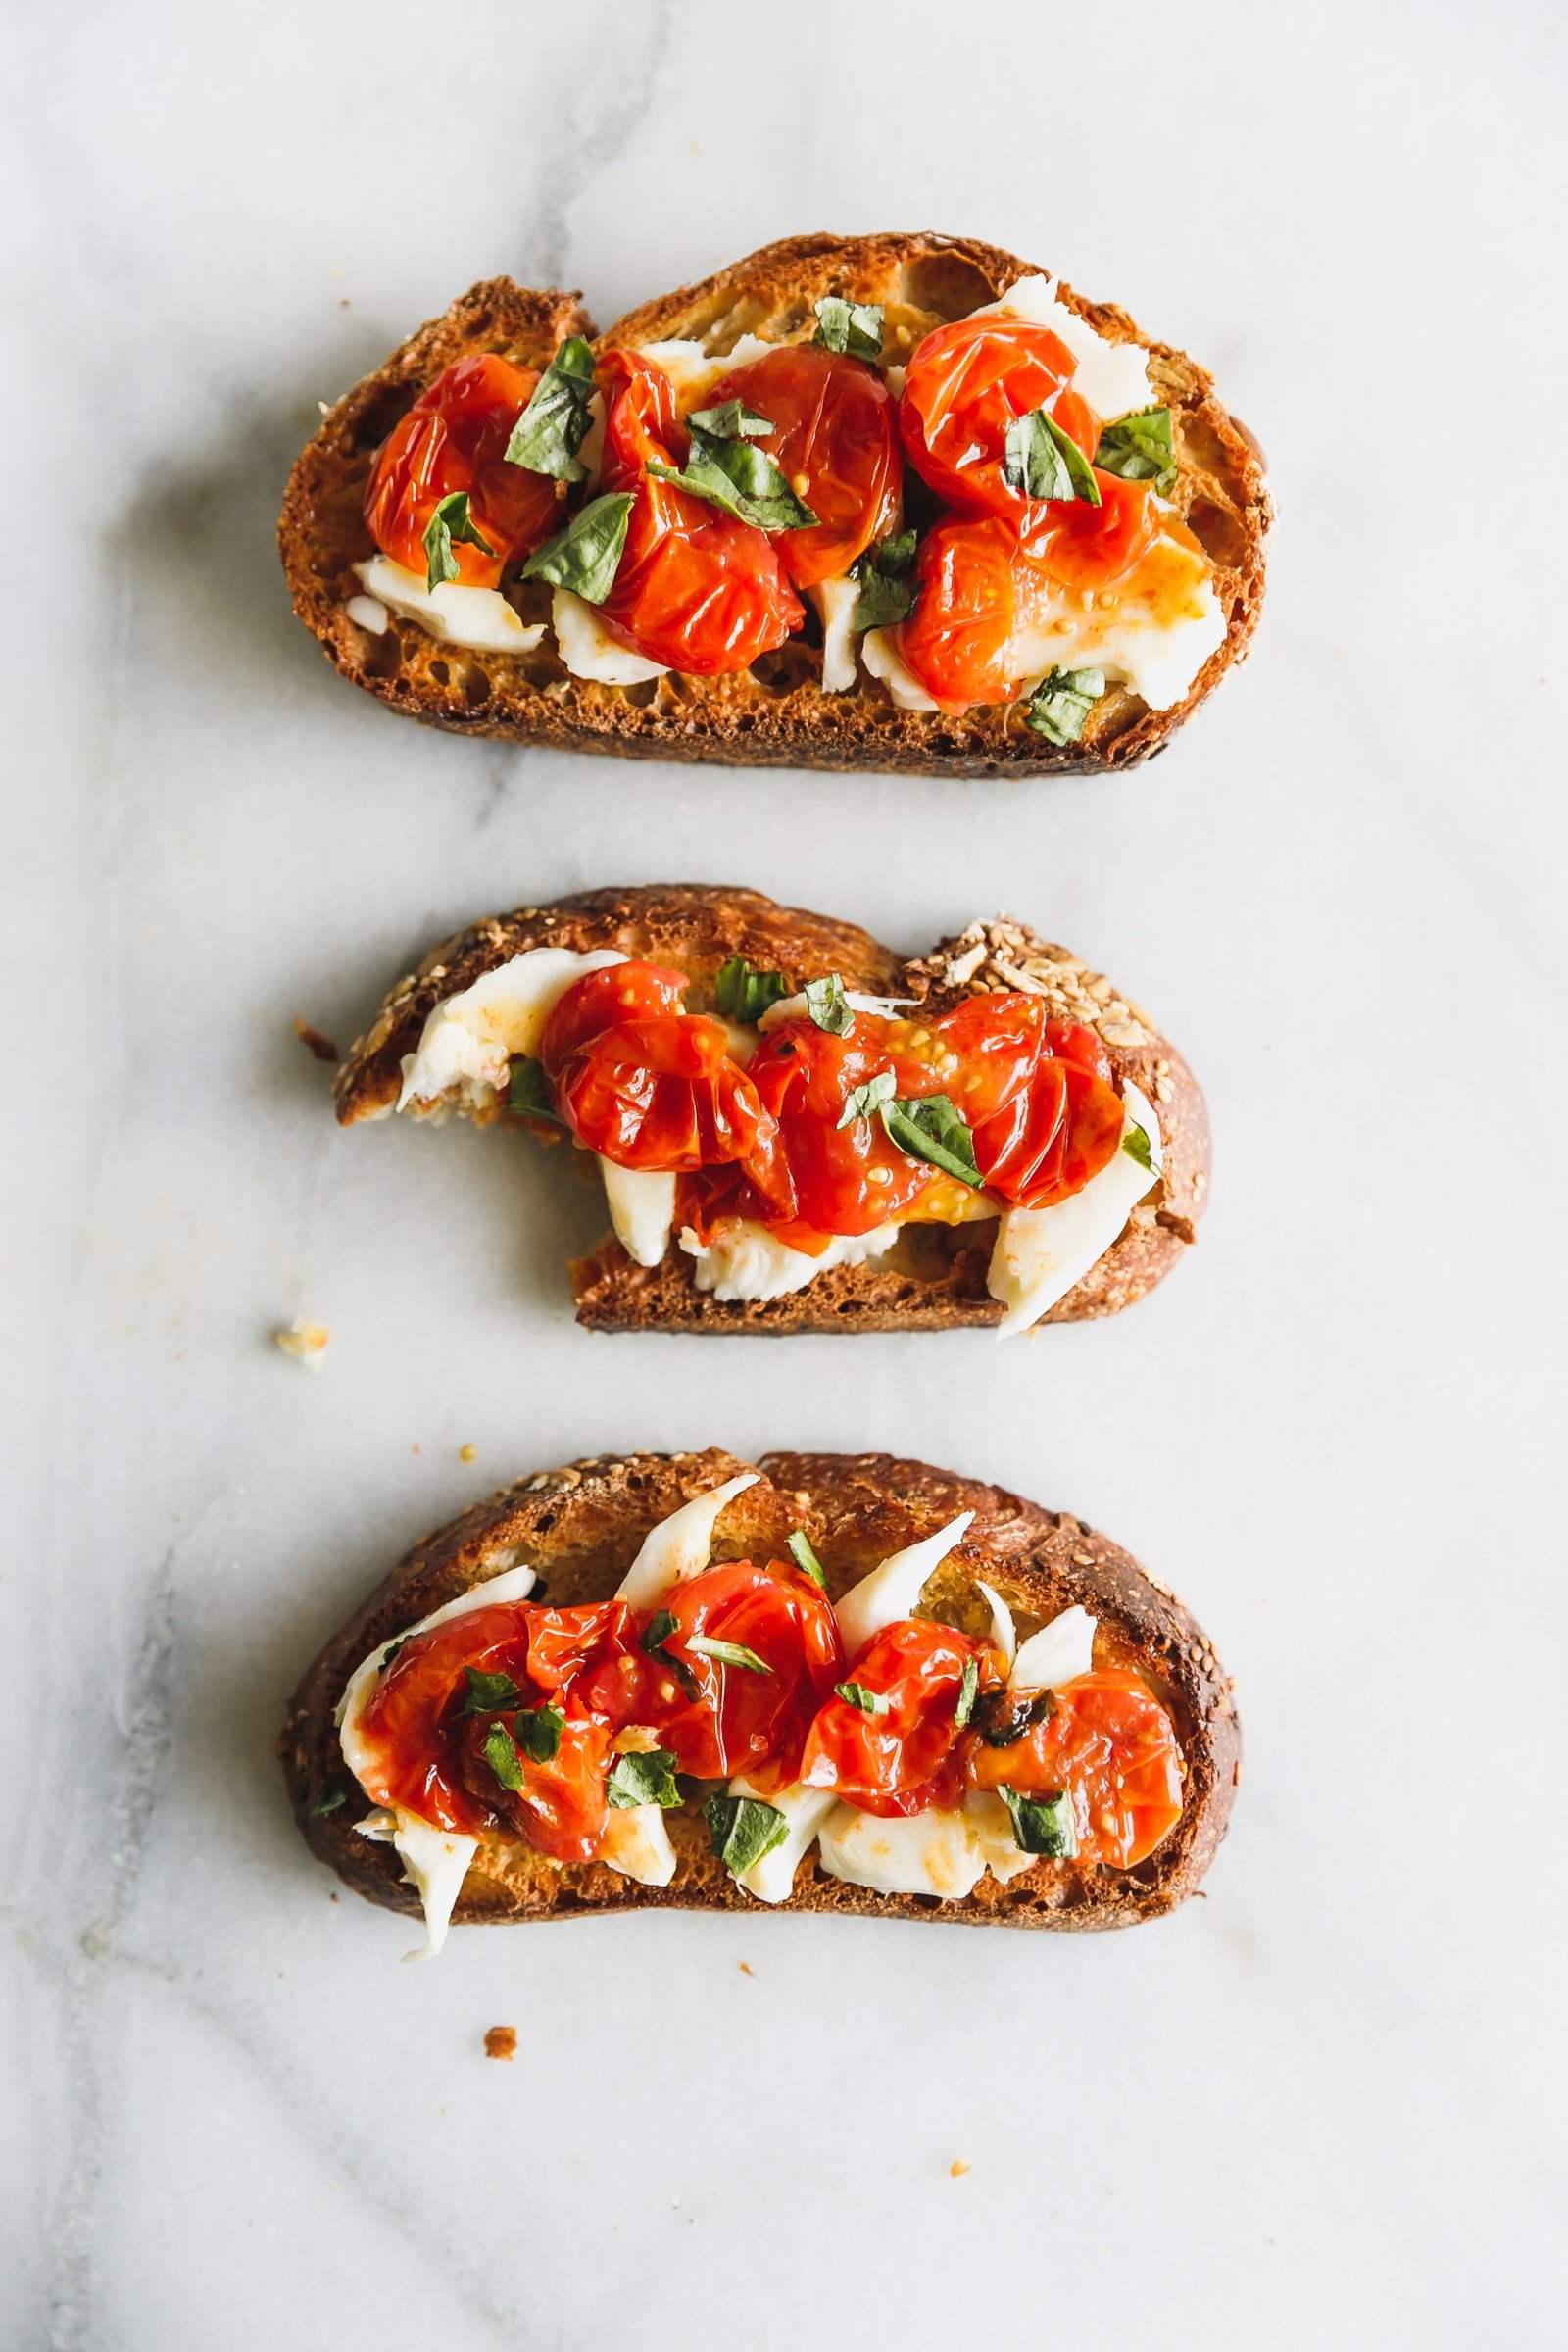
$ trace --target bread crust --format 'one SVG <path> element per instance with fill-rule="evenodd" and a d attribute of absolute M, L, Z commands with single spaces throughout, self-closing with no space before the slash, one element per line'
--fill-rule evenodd
<path fill-rule="evenodd" d="M 926 1587 L 925 1608 L 981 1635 L 989 1620 L 972 1579 L 992 1581 L 1023 1619 L 1045 1619 L 1077 1602 L 1095 1613 L 1114 1661 L 1145 1674 L 1173 1717 L 1187 1769 L 1186 1799 L 1178 1827 L 1147 1861 L 1125 1872 L 1048 1863 L 1002 1886 L 988 1875 L 965 1900 L 881 1895 L 831 1878 L 812 1856 L 802 1864 L 791 1900 L 774 1908 L 1068 1930 L 1120 1928 L 1167 1912 L 1197 1887 L 1223 1835 L 1240 1773 L 1240 1729 L 1230 1687 L 1205 1636 L 1188 1611 L 1117 1545 L 1077 1519 L 922 1462 L 886 1455 L 772 1453 L 761 1460 L 762 1482 L 729 1503 L 716 1526 L 714 1560 L 779 1555 L 792 1529 L 806 1527 L 836 1597 L 879 1560 L 968 1509 L 976 1516 L 965 1540 Z M 538 1565 L 552 1605 L 609 1598 L 653 1524 L 685 1501 L 749 1467 L 720 1448 L 694 1454 L 599 1457 L 525 1477 L 416 1545 L 320 1651 L 290 1701 L 278 1746 L 294 1815 L 312 1850 L 361 1895 L 407 1914 L 419 1910 L 394 1852 L 356 1834 L 362 1799 L 341 1758 L 333 1715 L 351 1674 L 374 1646 L 519 1558 Z M 679 1868 L 669 1887 L 642 1886 L 600 1864 L 557 1865 L 517 1842 L 482 1843 L 453 1917 L 459 1923 L 510 1923 L 656 1908 L 759 1911 L 711 1854 L 701 1819 L 681 1813 L 668 1818 Z"/>
<path fill-rule="evenodd" d="M 1157 1107 L 1164 1147 L 1164 1174 L 1094 1269 L 1041 1320 L 1055 1323 L 1103 1317 L 1143 1298 L 1187 1252 L 1208 1196 L 1210 1143 L 1206 1104 L 1189 1065 L 1144 1012 L 1076 957 L 1010 918 L 971 925 L 919 958 L 904 958 L 858 927 L 735 886 L 651 885 L 585 892 L 484 920 L 441 943 L 389 994 L 369 1031 L 355 1043 L 334 1083 L 338 1119 L 345 1125 L 389 1114 L 398 1100 L 402 1058 L 415 1051 L 430 1009 L 511 956 L 536 947 L 613 948 L 689 974 L 694 1009 L 710 1003 L 714 975 L 732 955 L 784 974 L 794 986 L 836 969 L 852 989 L 916 1000 L 935 1012 L 969 994 L 1012 986 L 1044 995 L 1053 1009 L 1096 1028 L 1119 1082 L 1132 1081 Z M 673 1243 L 659 1267 L 638 1267 L 611 1235 L 569 1269 L 578 1320 L 590 1330 L 774 1334 L 932 1330 L 998 1325 L 1005 1310 L 987 1289 L 993 1225 L 906 1230 L 885 1262 L 831 1267 L 796 1294 L 767 1301 L 722 1302 L 697 1289 L 693 1260 Z"/>
<path fill-rule="evenodd" d="M 279 523 L 279 547 L 296 612 L 342 673 L 392 707 L 453 731 L 596 752 L 742 764 L 970 775 L 1094 773 L 1134 764 L 1157 752 L 1247 650 L 1260 611 L 1271 508 L 1261 453 L 1251 434 L 1218 403 L 1209 374 L 1180 351 L 1143 335 L 1127 313 L 1058 286 L 1059 298 L 1110 340 L 1139 340 L 1150 352 L 1153 397 L 1172 406 L 1180 463 L 1175 502 L 1215 564 L 1215 592 L 1228 616 L 1227 635 L 1180 705 L 1154 712 L 1125 687 L 1112 687 L 1094 710 L 1080 745 L 1055 748 L 1028 730 L 1019 705 L 954 714 L 897 710 L 881 683 L 864 676 L 850 694 L 821 693 L 819 649 L 801 636 L 737 677 L 667 676 L 633 688 L 608 687 L 570 677 L 548 640 L 532 654 L 500 657 L 445 645 L 396 617 L 379 637 L 358 626 L 345 608 L 359 586 L 351 566 L 374 552 L 361 508 L 373 452 L 426 383 L 464 354 L 490 350 L 540 367 L 571 333 L 588 334 L 597 349 L 684 337 L 723 353 L 745 332 L 802 340 L 814 328 L 813 302 L 827 292 L 884 304 L 887 331 L 917 335 L 991 301 L 1037 266 L 980 241 L 922 232 L 845 238 L 823 233 L 780 240 L 704 280 L 638 306 L 597 338 L 577 293 L 524 290 L 506 277 L 477 283 L 330 410 L 291 475 Z M 534 584 L 514 599 L 526 621 L 548 617 L 549 592 Z"/>

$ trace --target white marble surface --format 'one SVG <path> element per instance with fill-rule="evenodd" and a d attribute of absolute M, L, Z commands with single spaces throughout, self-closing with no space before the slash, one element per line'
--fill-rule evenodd
<path fill-rule="evenodd" d="M 795 2347 L 840 2330 L 866 2344 L 1464 2347 L 1560 2342 L 1562 1559 L 1562 1266 L 1548 1204 L 1562 1132 L 1561 544 L 1561 11 L 1518 5 L 1078 10 L 847 7 L 199 6 L 12 10 L 5 143 L 10 541 L 6 1265 L 6 1912 L 5 2343 L 127 2352 L 274 2352 L 277 2346 Z M 436 738 L 340 686 L 289 615 L 270 539 L 286 465 L 329 396 L 481 272 L 583 284 L 599 317 L 799 226 L 968 228 L 1043 261 L 1200 355 L 1272 453 L 1283 519 L 1257 657 L 1153 769 L 1052 790 L 626 768 Z M 439 1967 L 401 1969 L 406 1924 L 336 1893 L 294 1836 L 270 1749 L 285 1690 L 321 1637 L 408 1542 L 510 1475 L 598 1446 L 896 1445 L 997 1476 L 1114 1530 L 1198 1605 L 1241 1684 L 1249 1779 L 1205 1899 L 1147 1933 L 1083 1942 L 751 1917 L 458 1936 Z M 503 1136 L 336 1131 L 294 1015 L 346 1040 L 416 949 L 464 917 L 579 884 L 674 876 L 753 880 L 914 944 L 999 901 L 1081 946 L 1163 1015 L 1210 1089 L 1219 1179 L 1199 1257 L 1135 1315 L 999 1354 L 986 1338 L 733 1346 L 591 1341 L 570 1323 L 560 1260 L 599 1211 Z M 333 1326 L 318 1379 L 270 1345 L 291 1314 Z M 480 2055 L 491 2023 L 518 2027 L 515 2065 Z"/>

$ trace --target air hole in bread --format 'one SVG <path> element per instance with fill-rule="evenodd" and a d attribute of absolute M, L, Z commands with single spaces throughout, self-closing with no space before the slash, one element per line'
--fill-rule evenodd
<path fill-rule="evenodd" d="M 396 629 L 388 628 L 376 637 L 363 631 L 364 641 L 363 649 L 358 651 L 359 667 L 368 677 L 390 678 L 398 669 L 402 657 Z"/>
<path fill-rule="evenodd" d="M 491 691 L 491 682 L 486 672 L 476 664 L 462 664 L 459 671 L 459 683 L 466 698 L 471 705 L 478 706 L 488 701 Z"/>
<path fill-rule="evenodd" d="M 1182 455 L 1222 486 L 1229 486 L 1237 470 L 1233 453 L 1202 416 L 1185 413 L 1181 416 L 1180 437 Z"/>
<path fill-rule="evenodd" d="M 376 450 L 412 406 L 419 388 L 414 384 L 400 383 L 381 388 L 372 395 L 355 416 L 349 429 L 349 443 L 356 454 L 370 453 Z"/>
<path fill-rule="evenodd" d="M 444 660 L 438 658 L 431 661 L 428 665 L 428 673 L 435 682 L 444 687 L 450 683 L 450 667 Z"/>
<path fill-rule="evenodd" d="M 1230 568 L 1240 567 L 1245 558 L 1247 545 L 1246 531 L 1236 516 L 1228 510 L 1210 501 L 1199 499 L 1189 509 L 1185 519 L 1215 565 Z"/>
<path fill-rule="evenodd" d="M 902 299 L 913 307 L 938 313 L 946 319 L 959 318 L 995 300 L 999 290 L 980 267 L 958 255 L 938 253 L 918 257 L 904 268 L 900 277 Z"/>
<path fill-rule="evenodd" d="M 623 702 L 637 708 L 648 708 L 660 699 L 660 689 L 666 681 L 661 679 L 643 680 L 620 688 L 616 691 Z"/>

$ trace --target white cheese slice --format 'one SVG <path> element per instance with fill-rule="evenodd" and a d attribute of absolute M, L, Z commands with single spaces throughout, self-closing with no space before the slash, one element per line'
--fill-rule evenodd
<path fill-rule="evenodd" d="M 379 599 L 367 595 L 356 595 L 348 599 L 345 608 L 346 615 L 359 626 L 375 635 L 383 634 L 389 625 L 388 608 Z"/>
<path fill-rule="evenodd" d="M 1009 1672 L 1008 1689 L 1025 1692 L 1053 1690 L 1092 1671 L 1096 1619 L 1076 1604 L 1062 1612 L 1027 1640 L 1017 1650 Z"/>
<path fill-rule="evenodd" d="M 606 630 L 594 608 L 564 588 L 556 589 L 552 605 L 552 621 L 564 664 L 573 676 L 600 683 L 626 686 L 664 676 L 666 667 L 626 649 Z"/>
<path fill-rule="evenodd" d="M 1045 326 L 1055 333 L 1075 359 L 1074 386 L 1103 421 L 1108 422 L 1151 404 L 1147 349 L 1133 342 L 1112 343 L 1056 298 L 1055 280 L 1035 273 L 1018 278 L 998 300 L 971 315 L 1008 314 Z"/>
<path fill-rule="evenodd" d="M 896 399 L 901 398 L 906 388 L 906 366 L 895 363 L 887 367 L 883 372 L 883 379 L 889 393 Z"/>
<path fill-rule="evenodd" d="M 897 708 L 912 710 L 936 710 L 940 706 L 926 691 L 899 655 L 887 629 L 870 629 L 861 638 L 861 659 L 867 671 L 886 685 L 891 698 Z"/>
<path fill-rule="evenodd" d="M 892 1017 L 901 1010 L 915 1004 L 917 1000 L 892 1000 L 854 990 L 845 990 L 845 999 L 853 1010 Z M 777 1001 L 760 1015 L 758 1027 L 763 1033 L 786 1020 L 805 1017 L 808 1012 L 808 1001 L 803 993 Z"/>
<path fill-rule="evenodd" d="M 964 1818 L 986 1867 L 999 1882 L 1004 1884 L 1031 1867 L 1041 1858 L 1018 1847 L 1009 1814 L 1002 1797 L 994 1790 L 974 1788 L 966 1793 L 963 1803 Z"/>
<path fill-rule="evenodd" d="M 930 1536 L 889 1556 L 834 1604 L 846 1661 L 852 1664 L 879 1630 L 912 1616 L 922 1589 L 941 1562 L 957 1546 L 973 1518 L 973 1511 L 965 1511 Z"/>
<path fill-rule="evenodd" d="M 368 596 L 399 616 L 414 621 L 433 637 L 471 650 L 517 655 L 537 648 L 544 634 L 544 623 L 525 625 L 499 590 L 445 582 L 430 590 L 420 578 L 381 554 L 352 566 Z"/>
<path fill-rule="evenodd" d="M 565 989 L 589 972 L 627 960 L 618 951 L 598 950 L 583 954 L 557 948 L 537 948 L 514 956 L 433 1007 L 425 1022 L 416 1054 L 403 1057 L 403 1083 L 398 1109 L 433 1102 L 451 1094 L 480 1105 L 507 1088 L 511 1057 L 534 1055 L 550 1013 Z"/>
<path fill-rule="evenodd" d="M 678 409 L 682 415 L 703 404 L 708 391 L 734 368 L 762 356 L 773 347 L 751 333 L 741 335 L 726 354 L 710 355 L 698 340 L 673 339 L 637 346 L 641 356 L 659 366 L 670 379 L 676 390 Z"/>
<path fill-rule="evenodd" d="M 1011 1609 L 1004 1597 L 989 1583 L 976 1578 L 977 1588 L 987 1600 L 991 1618 L 992 1640 L 1010 1667 L 1017 1648 L 1016 1631 Z"/>
<path fill-rule="evenodd" d="M 765 1795 L 741 1776 L 730 1782 L 730 1792 L 741 1797 L 759 1797 L 783 1814 L 788 1825 L 785 1839 L 739 1877 L 737 1883 L 758 1899 L 769 1903 L 783 1902 L 791 1895 L 799 1865 L 814 1840 L 822 1823 L 839 1802 L 832 1789 L 823 1790 L 797 1784 Z"/>
<path fill-rule="evenodd" d="M 930 1893 L 953 1901 L 968 1895 L 984 1873 L 987 1861 L 966 1813 L 933 1808 L 910 1816 L 882 1818 L 842 1803 L 837 1805 L 818 1831 L 822 1866 L 835 1877 L 885 1893 Z"/>
<path fill-rule="evenodd" d="M 612 1228 L 617 1240 L 635 1263 L 645 1267 L 659 1266 L 668 1249 L 675 1207 L 676 1180 L 675 1172 L 631 1170 L 601 1156 L 598 1161 L 604 1179 Z"/>
<path fill-rule="evenodd" d="M 642 1884 L 661 1886 L 670 1885 L 676 1869 L 676 1859 L 662 1809 L 655 1804 L 633 1808 L 610 1808 L 599 1856 L 609 1867 Z"/>
<path fill-rule="evenodd" d="M 806 590 L 823 621 L 823 648 L 821 685 L 824 692 L 839 692 L 854 689 L 858 675 L 855 636 L 851 623 L 860 591 L 858 580 L 842 577 L 818 582 Z"/>
<path fill-rule="evenodd" d="M 1123 1142 L 1140 1127 L 1148 1138 L 1152 1168 L 1146 1168 L 1122 1148 L 1076 1195 L 1056 1204 L 1035 1210 L 1010 1208 L 1002 1215 L 988 1275 L 988 1291 L 1007 1308 L 997 1332 L 1002 1339 L 1030 1328 L 1080 1281 L 1118 1239 L 1134 1207 L 1153 1186 L 1162 1164 L 1157 1115 L 1138 1088 L 1127 1081 L 1123 1087 Z"/>
<path fill-rule="evenodd" d="M 635 1608 L 652 1608 L 669 1587 L 698 1573 L 708 1565 L 715 1521 L 730 1500 L 760 1481 L 759 1472 L 742 1475 L 697 1496 L 652 1528 L 617 1589 L 616 1596 Z"/>
<path fill-rule="evenodd" d="M 1098 593 L 1091 608 L 1073 614 L 1060 635 L 1041 642 L 1019 639 L 1013 651 L 1028 691 L 1055 663 L 1068 668 L 1097 667 L 1139 694 L 1152 710 L 1167 710 L 1185 698 L 1207 660 L 1225 641 L 1228 626 L 1205 560 L 1194 551 L 1161 542 L 1168 555 L 1156 605 L 1142 603 L 1136 595 L 1136 572 L 1125 591 L 1115 585 Z"/>
<path fill-rule="evenodd" d="M 722 1302 L 764 1301 L 796 1293 L 824 1271 L 838 1265 L 858 1265 L 881 1255 L 895 1246 L 901 1227 L 897 1221 L 890 1221 L 861 1236 L 833 1236 L 821 1255 L 813 1256 L 781 1244 L 765 1226 L 748 1219 L 724 1219 L 705 1246 L 690 1227 L 682 1228 L 679 1248 L 694 1259 L 696 1288 Z"/>

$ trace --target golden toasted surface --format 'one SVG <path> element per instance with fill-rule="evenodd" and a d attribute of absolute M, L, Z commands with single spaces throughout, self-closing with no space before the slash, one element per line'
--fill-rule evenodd
<path fill-rule="evenodd" d="M 345 607 L 360 586 L 351 566 L 374 552 L 361 510 L 373 452 L 429 380 L 459 357 L 487 350 L 540 367 L 570 334 L 594 332 L 577 294 L 528 291 L 504 278 L 479 283 L 415 335 L 331 411 L 293 469 L 280 519 L 279 546 L 296 610 L 339 670 L 391 706 L 451 730 L 611 753 L 736 763 L 945 773 L 1087 773 L 1137 762 L 1159 748 L 1246 651 L 1260 610 L 1270 508 L 1261 455 L 1250 435 L 1217 401 L 1208 374 L 1179 351 L 1144 336 L 1125 313 L 1059 287 L 1060 299 L 1111 340 L 1137 340 L 1149 349 L 1153 397 L 1171 405 L 1181 471 L 1172 500 L 1211 559 L 1228 633 L 1182 704 L 1155 713 L 1126 688 L 1113 687 L 1096 707 L 1080 745 L 1054 748 L 1027 728 L 1017 706 L 952 715 L 897 710 L 880 683 L 864 675 L 849 694 L 820 692 L 820 648 L 800 636 L 739 676 L 700 679 L 673 675 L 624 689 L 570 678 L 548 639 L 532 653 L 507 657 L 447 646 L 395 617 L 378 637 L 350 620 Z M 639 306 L 596 340 L 599 350 L 672 338 L 695 339 L 719 356 L 746 332 L 795 340 L 814 330 L 813 301 L 828 292 L 884 304 L 888 357 L 902 358 L 929 328 L 971 312 L 1042 267 L 973 240 L 923 233 L 843 238 L 822 234 L 781 240 L 703 281 Z M 514 599 L 525 621 L 548 617 L 548 590 L 530 585 Z"/>
<path fill-rule="evenodd" d="M 709 1004 L 717 968 L 731 956 L 782 973 L 793 988 L 836 969 L 850 988 L 919 1001 L 935 1011 L 966 995 L 1015 989 L 1043 996 L 1054 1014 L 1085 1023 L 1100 1034 L 1118 1082 L 1132 1081 L 1157 1107 L 1164 1150 L 1164 1172 L 1108 1251 L 1044 1321 L 1077 1321 L 1116 1313 L 1153 1289 L 1193 1243 L 1208 1190 L 1209 1131 L 1203 1095 L 1184 1059 L 1148 1017 L 1081 959 L 1008 917 L 971 924 L 919 958 L 903 958 L 858 927 L 733 886 L 649 885 L 583 893 L 487 919 L 441 943 L 389 994 L 369 1031 L 356 1042 L 334 1084 L 342 1124 L 385 1115 L 397 1102 L 403 1057 L 414 1053 L 432 1007 L 513 956 L 537 947 L 614 948 L 690 974 L 694 1010 Z M 658 1267 L 640 1268 L 612 1237 L 569 1268 L 579 1322 L 604 1331 L 781 1333 L 925 1330 L 998 1324 L 1004 1309 L 987 1291 L 992 1226 L 908 1227 L 885 1262 L 830 1267 L 801 1291 L 772 1300 L 728 1304 L 697 1290 L 692 1259 L 673 1244 Z"/>
<path fill-rule="evenodd" d="M 733 1500 L 716 1523 L 714 1559 L 778 1556 L 794 1528 L 808 1531 L 836 1597 L 879 1560 L 968 1509 L 977 1515 L 963 1543 L 925 1588 L 925 1609 L 979 1634 L 988 1623 L 975 1576 L 997 1585 L 1026 1629 L 1076 1602 L 1100 1619 L 1102 1661 L 1131 1667 L 1147 1677 L 1174 1718 L 1187 1773 L 1183 1816 L 1170 1838 L 1146 1862 L 1125 1873 L 1046 1861 L 1004 1886 L 987 1876 L 963 1902 L 877 1894 L 834 1879 L 808 1857 L 786 1908 L 1079 1930 L 1120 1927 L 1166 1912 L 1196 1887 L 1222 1838 L 1240 1772 L 1240 1730 L 1229 1686 L 1201 1628 L 1127 1552 L 1078 1520 L 921 1462 L 881 1455 L 777 1454 L 762 1458 L 762 1482 Z M 291 1802 L 308 1843 L 355 1890 L 396 1910 L 418 1910 L 395 1854 L 354 1833 L 368 1806 L 341 1761 L 333 1714 L 352 1672 L 370 1650 L 480 1581 L 521 1560 L 538 1566 L 549 1602 L 565 1606 L 610 1597 L 652 1525 L 682 1503 L 749 1467 L 719 1448 L 696 1454 L 604 1457 L 526 1477 L 416 1545 L 321 1651 L 291 1700 L 278 1746 Z M 680 1867 L 668 1888 L 642 1886 L 598 1864 L 560 1866 L 508 1838 L 482 1842 L 454 1917 L 460 1922 L 513 1922 L 649 1908 L 758 1909 L 712 1855 L 701 1818 L 685 1812 L 668 1818 Z"/>

